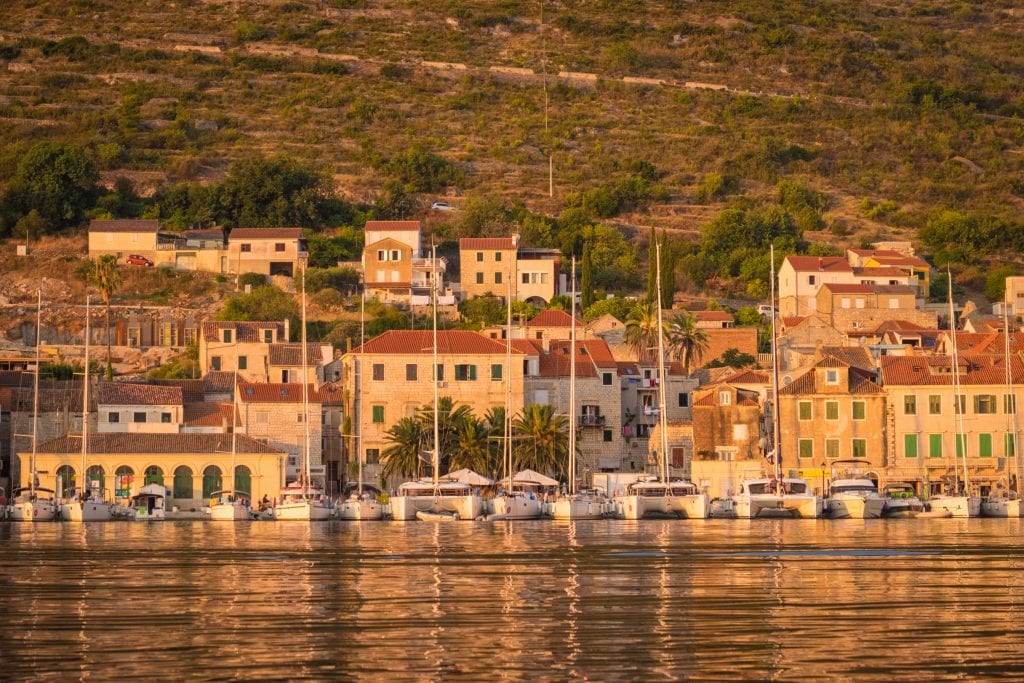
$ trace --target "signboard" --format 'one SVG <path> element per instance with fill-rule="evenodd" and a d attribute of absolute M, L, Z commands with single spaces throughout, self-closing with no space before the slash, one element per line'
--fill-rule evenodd
<path fill-rule="evenodd" d="M 309 468 L 310 476 L 321 477 L 325 476 L 326 472 L 326 468 L 325 465 L 310 465 Z"/>

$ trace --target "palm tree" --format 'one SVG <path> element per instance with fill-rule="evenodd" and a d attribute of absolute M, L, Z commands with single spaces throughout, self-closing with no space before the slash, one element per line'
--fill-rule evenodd
<path fill-rule="evenodd" d="M 484 415 L 483 420 L 487 427 L 488 445 L 491 452 L 491 462 L 496 464 L 492 473 L 496 476 L 501 474 L 500 470 L 504 465 L 504 439 L 512 434 L 505 435 L 505 426 L 506 412 L 503 406 L 489 408 Z"/>
<path fill-rule="evenodd" d="M 668 321 L 666 335 L 667 346 L 671 354 L 676 356 L 683 364 L 685 372 L 688 376 L 691 360 L 699 361 L 708 347 L 709 343 L 707 332 L 697 326 L 695 317 L 684 311 Z"/>
<path fill-rule="evenodd" d="M 546 404 L 533 404 L 526 407 L 522 415 L 514 421 L 513 430 L 519 441 L 513 452 L 517 460 L 522 466 L 541 472 L 553 473 L 559 477 L 568 471 L 568 439 L 569 421 L 565 415 L 556 414 L 554 406 Z"/>
<path fill-rule="evenodd" d="M 95 262 L 91 262 L 87 278 L 88 282 L 98 289 L 106 307 L 107 369 L 106 373 L 108 381 L 112 379 L 113 373 L 111 361 L 110 322 L 110 303 L 112 295 L 122 284 L 121 274 L 117 268 L 117 256 L 110 254 L 100 256 Z"/>
<path fill-rule="evenodd" d="M 389 478 L 393 476 L 410 477 L 418 474 L 421 462 L 419 453 L 423 450 L 427 436 L 424 432 L 422 423 L 412 417 L 404 417 L 389 428 L 386 434 L 386 440 L 391 444 L 383 451 L 383 464 L 382 473 L 385 478 Z"/>
<path fill-rule="evenodd" d="M 649 363 L 656 361 L 656 348 L 658 337 L 658 326 L 657 309 L 655 303 L 637 304 L 629 313 L 625 322 L 624 341 L 635 352 L 638 362 Z"/>
<path fill-rule="evenodd" d="M 450 470 L 448 461 L 458 442 L 458 433 L 460 426 L 465 420 L 473 417 L 469 406 L 463 405 L 456 407 L 452 398 L 445 396 L 439 399 L 438 408 L 439 434 L 442 460 L 439 464 L 439 471 L 444 472 Z M 434 408 L 433 403 L 427 403 L 417 409 L 416 418 L 425 434 L 426 439 L 425 443 L 433 445 L 433 430 Z"/>
<path fill-rule="evenodd" d="M 490 445 L 488 424 L 484 421 L 471 416 L 463 419 L 456 432 L 457 442 L 455 448 L 449 453 L 449 471 L 463 468 L 467 468 L 489 476 L 497 469 L 493 450 Z"/>

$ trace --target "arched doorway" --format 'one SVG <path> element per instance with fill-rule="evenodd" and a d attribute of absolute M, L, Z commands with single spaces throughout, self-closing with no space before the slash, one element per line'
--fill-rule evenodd
<path fill-rule="evenodd" d="M 250 497 L 252 492 L 251 485 L 251 471 L 247 466 L 241 465 L 235 467 L 234 488 L 236 494 L 245 494 Z"/>
<path fill-rule="evenodd" d="M 161 467 L 155 466 L 150 466 L 145 470 L 144 477 L 144 485 L 155 484 L 164 485 L 164 475 Z"/>
<path fill-rule="evenodd" d="M 56 472 L 56 479 L 60 482 L 57 487 L 65 496 L 76 487 L 76 478 L 74 469 L 68 465 L 61 465 Z"/>
<path fill-rule="evenodd" d="M 203 471 L 203 498 L 209 498 L 213 492 L 217 491 L 222 489 L 222 472 L 218 466 L 210 465 Z"/>
<path fill-rule="evenodd" d="M 193 499 L 193 474 L 190 468 L 186 466 L 180 466 L 174 470 L 173 485 L 173 497 L 176 499 Z"/>
<path fill-rule="evenodd" d="M 98 465 L 88 467 L 87 472 L 86 481 L 87 485 L 90 490 L 96 490 L 102 493 L 102 492 L 106 490 L 105 483 L 105 474 L 103 468 Z M 103 498 L 107 498 L 105 494 Z"/>
<path fill-rule="evenodd" d="M 132 468 L 127 466 L 120 466 L 115 472 L 115 496 L 121 498 L 130 498 L 132 484 L 134 477 L 134 472 Z"/>

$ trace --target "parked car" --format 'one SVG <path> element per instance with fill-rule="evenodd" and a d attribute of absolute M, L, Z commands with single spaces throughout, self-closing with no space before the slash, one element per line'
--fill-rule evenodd
<path fill-rule="evenodd" d="M 455 211 L 455 208 L 450 205 L 448 202 L 439 201 L 435 202 L 431 205 L 431 210 L 440 211 Z"/>
<path fill-rule="evenodd" d="M 771 306 L 767 304 L 762 304 L 757 307 L 758 312 L 764 317 L 770 317 L 773 313 L 777 314 L 777 310 Z"/>
<path fill-rule="evenodd" d="M 151 260 L 143 256 L 139 255 L 129 255 L 126 259 L 126 263 L 130 265 L 139 265 L 149 267 L 151 267 L 155 264 Z"/>

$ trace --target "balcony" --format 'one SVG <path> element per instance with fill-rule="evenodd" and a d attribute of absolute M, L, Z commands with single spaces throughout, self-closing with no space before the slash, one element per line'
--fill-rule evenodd
<path fill-rule="evenodd" d="M 606 423 L 606 416 L 590 414 L 578 415 L 578 427 L 604 427 Z"/>

